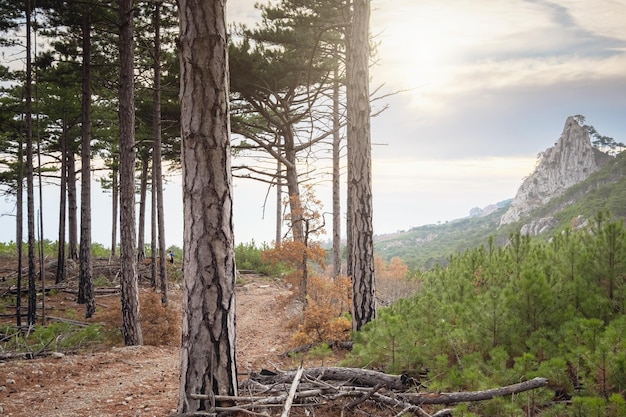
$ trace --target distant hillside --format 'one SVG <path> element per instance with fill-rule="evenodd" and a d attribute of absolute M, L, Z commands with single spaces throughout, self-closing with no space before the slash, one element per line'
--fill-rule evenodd
<path fill-rule="evenodd" d="M 511 207 L 510 200 L 481 210 L 473 209 L 470 217 L 447 222 L 443 224 L 415 227 L 405 232 L 379 236 L 375 240 L 375 252 L 387 260 L 398 255 L 412 268 L 429 269 L 440 263 L 445 264 L 449 256 L 483 244 L 487 246 L 491 236 L 495 246 L 506 244 L 510 234 L 519 230 L 525 234 L 550 236 L 556 231 L 569 227 L 576 227 L 591 219 L 600 211 L 610 212 L 613 218 L 626 218 L 626 152 L 604 159 L 602 165 L 584 180 L 561 191 L 546 203 L 537 205 L 525 213 L 521 213 L 518 220 L 502 224 L 501 219 Z M 525 193 L 533 193 L 531 188 Z"/>

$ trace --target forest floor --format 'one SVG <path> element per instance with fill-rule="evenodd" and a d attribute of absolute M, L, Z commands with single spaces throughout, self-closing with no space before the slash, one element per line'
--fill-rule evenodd
<path fill-rule="evenodd" d="M 120 345 L 103 348 L 99 346 L 78 353 L 16 360 L 0 361 L 0 416 L 88 417 L 129 416 L 166 416 L 176 411 L 179 389 L 179 344 L 177 340 L 166 345 L 152 346 L 124 347 Z M 237 364 L 241 379 L 245 379 L 248 372 L 264 369 L 294 369 L 302 358 L 292 359 L 282 354 L 289 349 L 290 333 L 288 324 L 297 310 L 290 291 L 282 282 L 256 275 L 246 275 L 238 280 L 236 320 L 237 326 Z M 46 298 L 46 309 L 56 313 L 59 309 L 84 311 L 84 307 L 76 304 L 74 294 L 62 291 Z M 118 294 L 97 296 L 98 311 L 91 321 L 96 322 L 107 314 L 107 310 L 119 309 Z M 169 308 L 176 310 L 176 317 L 180 317 L 181 295 L 180 285 L 172 284 L 169 290 Z M 152 293 L 151 288 L 141 288 L 141 293 Z M 333 363 L 333 358 L 326 358 L 325 366 Z M 305 366 L 320 366 L 312 360 Z"/>

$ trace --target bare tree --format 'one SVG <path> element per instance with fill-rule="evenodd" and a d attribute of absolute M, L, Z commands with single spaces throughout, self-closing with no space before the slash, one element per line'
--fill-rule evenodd
<path fill-rule="evenodd" d="M 181 84 L 181 120 L 184 218 L 183 301 L 183 323 L 178 412 L 183 413 L 194 413 L 198 411 L 214 411 L 214 407 L 224 403 L 215 400 L 215 395 L 237 395 L 237 383 L 235 348 L 235 272 L 232 212 L 232 181 L 230 153 L 228 93 L 228 52 L 225 16 L 225 0 L 210 1 L 179 0 Z M 191 396 L 200 393 L 208 395 L 206 400 L 195 399 Z"/>
<path fill-rule="evenodd" d="M 119 100 L 120 138 L 120 264 L 121 303 L 124 341 L 126 345 L 141 345 L 143 340 L 140 322 L 138 293 L 135 221 L 135 182 L 134 178 L 135 150 L 135 138 L 134 133 L 135 121 L 134 98 L 133 8 L 133 0 L 119 0 L 119 21 L 120 27 L 119 38 L 120 70 Z"/>
<path fill-rule="evenodd" d="M 358 331 L 364 325 L 376 317 L 373 244 L 371 154 L 371 148 L 369 84 L 369 59 L 370 55 L 369 36 L 370 0 L 354 0 L 351 32 L 348 49 L 347 72 L 348 136 L 348 233 L 349 237 L 348 258 L 348 271 L 352 278 L 353 290 L 353 329 Z"/>

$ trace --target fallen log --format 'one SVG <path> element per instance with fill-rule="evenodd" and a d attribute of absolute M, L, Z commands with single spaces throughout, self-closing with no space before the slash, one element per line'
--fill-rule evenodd
<path fill-rule="evenodd" d="M 480 391 L 447 393 L 414 393 L 399 394 L 398 397 L 409 403 L 418 405 L 431 404 L 451 404 L 465 402 L 474 402 L 488 400 L 497 397 L 507 396 L 543 387 L 548 384 L 548 379 L 538 377 L 527 381 L 507 386 Z"/>
<path fill-rule="evenodd" d="M 404 390 L 412 386 L 410 378 L 404 375 L 391 375 L 376 371 L 357 368 L 331 367 L 317 367 L 304 370 L 303 377 L 311 380 L 334 381 L 347 381 L 355 385 L 366 387 L 373 387 L 380 385 L 388 389 L 395 390 Z M 271 384 L 290 383 L 294 378 L 296 371 L 288 371 L 284 372 L 276 372 L 252 374 L 250 378 L 255 381 L 266 385 Z"/>

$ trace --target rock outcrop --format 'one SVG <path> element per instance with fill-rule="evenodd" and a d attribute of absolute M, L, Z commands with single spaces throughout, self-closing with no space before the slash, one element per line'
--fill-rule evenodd
<path fill-rule="evenodd" d="M 582 126 L 572 117 L 568 117 L 562 134 L 554 146 L 548 149 L 539 156 L 539 162 L 532 174 L 525 179 L 519 189 L 509 209 L 501 218 L 500 225 L 508 224 L 519 220 L 524 216 L 554 198 L 561 195 L 567 188 L 587 179 L 591 174 L 599 169 L 598 161 L 596 156 L 599 152 L 592 147 L 587 128 Z"/>

